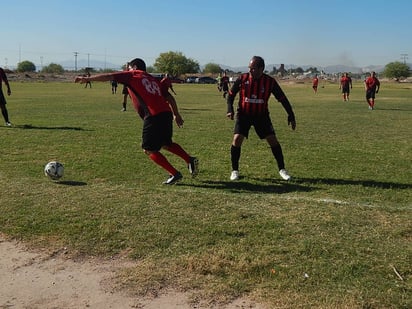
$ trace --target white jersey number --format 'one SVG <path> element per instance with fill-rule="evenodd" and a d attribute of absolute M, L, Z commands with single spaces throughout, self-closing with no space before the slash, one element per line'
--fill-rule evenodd
<path fill-rule="evenodd" d="M 158 94 L 160 97 L 161 95 L 160 87 L 156 81 L 150 81 L 146 78 L 145 77 L 142 81 L 143 86 L 145 87 L 146 91 L 152 94 Z"/>

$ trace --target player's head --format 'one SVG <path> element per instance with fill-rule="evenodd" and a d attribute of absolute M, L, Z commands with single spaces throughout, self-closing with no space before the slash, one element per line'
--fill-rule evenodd
<path fill-rule="evenodd" d="M 136 70 L 146 71 L 146 66 L 145 62 L 141 59 L 139 58 L 135 58 L 129 62 L 129 67 Z"/>
<path fill-rule="evenodd" d="M 261 77 L 263 73 L 265 66 L 264 60 L 262 57 L 258 56 L 253 56 L 249 63 L 249 71 L 251 74 L 253 79 L 257 79 Z"/>

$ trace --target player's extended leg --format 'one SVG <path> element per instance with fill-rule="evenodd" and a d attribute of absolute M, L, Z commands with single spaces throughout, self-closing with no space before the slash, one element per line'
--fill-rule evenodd
<path fill-rule="evenodd" d="M 231 147 L 231 162 L 232 170 L 230 178 L 230 180 L 238 180 L 239 178 L 239 164 L 241 153 L 241 148 L 243 141 L 245 137 L 243 135 L 239 134 L 234 134 L 234 135 Z"/>
<path fill-rule="evenodd" d="M 289 180 L 292 178 L 291 177 L 286 170 L 285 167 L 283 152 L 280 144 L 276 137 L 276 135 L 270 135 L 266 137 L 266 139 L 271 148 L 272 153 L 277 163 L 279 171 L 280 176 L 285 180 Z"/>
<path fill-rule="evenodd" d="M 150 159 L 158 165 L 160 166 L 168 172 L 170 176 L 164 183 L 165 184 L 173 184 L 181 180 L 183 177 L 180 172 L 175 169 L 170 163 L 164 155 L 157 151 L 148 151 L 144 150 L 144 152 L 148 155 Z"/>
<path fill-rule="evenodd" d="M 0 104 L 1 111 L 3 116 L 6 123 L 7 124 L 11 123 L 9 121 L 9 119 L 8 112 L 5 104 Z"/>
<path fill-rule="evenodd" d="M 178 156 L 184 160 L 187 163 L 190 174 L 194 177 L 198 174 L 198 159 L 194 157 L 192 157 L 178 144 L 173 142 L 173 143 L 167 146 L 163 146 L 164 149 Z"/>

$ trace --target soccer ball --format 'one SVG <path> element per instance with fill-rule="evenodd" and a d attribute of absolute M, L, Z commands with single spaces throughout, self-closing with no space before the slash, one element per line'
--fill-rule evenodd
<path fill-rule="evenodd" d="M 50 161 L 52 162 L 47 163 L 44 169 L 44 174 L 53 180 L 57 180 L 61 178 L 63 176 L 64 172 L 64 166 L 60 162 L 54 161 Z"/>

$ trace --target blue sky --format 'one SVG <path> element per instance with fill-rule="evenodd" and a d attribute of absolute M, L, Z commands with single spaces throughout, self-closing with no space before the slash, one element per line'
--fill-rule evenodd
<path fill-rule="evenodd" d="M 302 0 L 228 0 L 224 1 L 206 0 L 97 0 L 93 1 L 67 0 L 15 0 L 0 1 L 2 29 L 0 40 L 0 66 L 14 67 L 19 61 L 30 60 L 38 66 L 72 60 L 74 65 L 74 52 L 78 52 L 78 60 L 85 59 L 101 61 L 120 65 L 133 58 L 141 56 L 150 66 L 161 53 L 171 51 L 179 52 L 203 65 L 211 62 L 234 67 L 246 66 L 253 55 L 263 56 L 266 63 L 279 64 L 313 65 L 319 67 L 340 64 L 357 66 L 384 65 L 393 61 L 403 61 L 401 54 L 408 54 L 407 62 L 412 62 L 412 25 L 410 21 L 412 14 L 412 1 L 406 0 L 349 0 L 345 1 L 325 0 L 306 1 Z"/>

